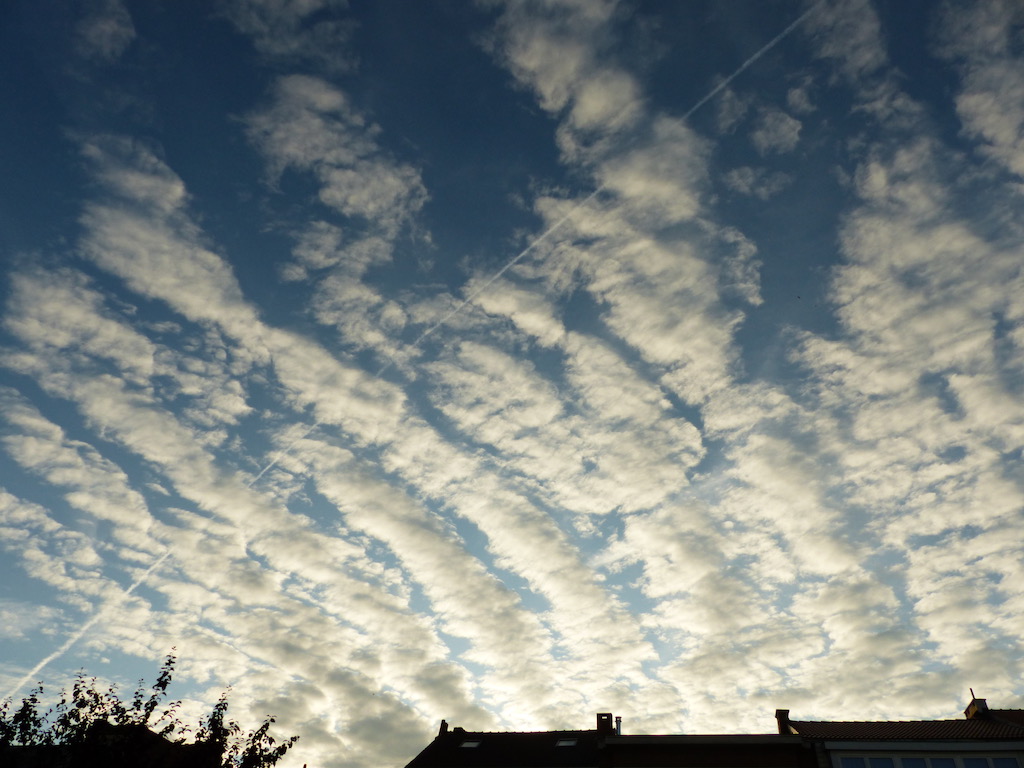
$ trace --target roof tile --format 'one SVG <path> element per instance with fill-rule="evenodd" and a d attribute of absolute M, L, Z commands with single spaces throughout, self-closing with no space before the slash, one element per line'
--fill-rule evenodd
<path fill-rule="evenodd" d="M 915 721 L 800 721 L 789 720 L 789 724 L 799 735 L 814 739 L 847 740 L 934 740 L 957 739 L 987 739 L 1024 740 L 1024 710 L 990 710 L 987 717 L 957 720 Z"/>

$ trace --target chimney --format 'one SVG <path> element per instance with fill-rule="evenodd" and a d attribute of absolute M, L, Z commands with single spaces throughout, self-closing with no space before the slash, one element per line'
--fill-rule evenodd
<path fill-rule="evenodd" d="M 784 735 L 790 735 L 794 733 L 790 723 L 789 715 L 791 710 L 785 709 L 777 709 L 775 716 L 777 721 L 779 734 Z"/>
<path fill-rule="evenodd" d="M 446 720 L 442 719 L 439 730 L 438 736 L 442 736 L 448 733 L 448 724 Z"/>
<path fill-rule="evenodd" d="M 614 733 L 614 728 L 611 713 L 597 713 L 597 733 L 602 734 L 609 735 Z"/>
<path fill-rule="evenodd" d="M 615 731 L 616 735 L 621 735 L 621 731 L 622 717 L 617 715 L 614 719 L 615 723 Z"/>
<path fill-rule="evenodd" d="M 964 712 L 965 715 L 968 720 L 975 719 L 980 719 L 988 717 L 988 709 L 986 699 L 973 697 L 971 701 Z"/>

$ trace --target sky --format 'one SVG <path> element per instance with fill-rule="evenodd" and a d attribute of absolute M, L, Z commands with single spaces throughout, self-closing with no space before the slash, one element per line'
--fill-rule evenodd
<path fill-rule="evenodd" d="M 920 0 L 508 0 L 404 2 L 397 0 L 14 0 L 0 5 L 0 698 L 21 698 L 38 679 L 55 691 L 82 669 L 129 692 L 174 648 L 179 661 L 172 692 L 197 717 L 230 686 L 231 714 L 249 727 L 274 714 L 278 736 L 301 736 L 285 766 L 401 767 L 432 739 L 442 718 L 471 730 L 593 729 L 597 711 L 623 716 L 623 733 L 773 732 L 776 707 L 799 719 L 959 718 L 972 689 L 996 708 L 1024 707 L 1024 4 L 1010 0 L 935 2 Z"/>

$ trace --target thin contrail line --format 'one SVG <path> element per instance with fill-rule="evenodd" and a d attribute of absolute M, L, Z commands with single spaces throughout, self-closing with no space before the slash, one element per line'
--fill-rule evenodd
<path fill-rule="evenodd" d="M 565 215 L 532 240 L 529 244 L 454 308 L 414 340 L 409 349 L 415 349 L 450 319 L 460 313 L 471 302 L 565 224 L 576 213 L 588 204 L 608 186 L 603 183 L 570 209 Z M 172 553 L 169 546 L 162 556 L 155 562 L 115 601 L 102 606 L 83 626 L 68 638 L 62 646 L 41 661 L 17 683 L 4 698 L 11 698 L 45 666 L 68 651 L 107 611 L 131 595 Z M 745 61 L 733 72 L 682 115 L 684 121 L 724 89 L 737 77 L 792 32 L 801 22 L 825 1 L 819 0 L 771 40 Z M 322 420 L 318 419 L 306 430 L 282 449 L 244 487 L 250 488 L 281 460 L 290 454 L 293 447 L 322 424 Z M 377 372 L 374 378 L 378 378 L 396 363 L 393 355 Z M 619 113 L 621 117 L 636 102 L 632 102 Z"/>
<path fill-rule="evenodd" d="M 416 349 L 427 338 L 453 317 L 458 314 L 469 304 L 529 253 L 561 227 L 569 218 L 588 203 L 604 189 L 605 185 L 601 185 L 576 205 L 560 219 L 539 235 L 476 290 L 413 341 L 409 349 Z M 273 456 L 272 460 L 244 487 L 249 488 L 259 480 L 282 459 L 289 455 L 293 447 L 323 423 L 318 419 L 306 430 Z M 374 378 L 378 378 L 396 364 L 393 356 L 375 373 Z"/>
<path fill-rule="evenodd" d="M 538 246 L 558 230 L 575 214 L 606 188 L 607 184 L 603 183 L 570 209 L 564 216 L 539 235 L 522 250 L 505 264 L 483 284 L 414 340 L 408 350 L 415 349 L 449 320 L 456 315 Z M 801 22 L 824 1 L 819 0 L 744 62 L 731 74 L 685 112 L 681 119 L 686 120 L 701 107 L 724 89 L 736 78 L 793 31 Z M 245 487 L 249 488 L 258 481 L 282 459 L 289 455 L 293 447 L 323 423 L 318 419 L 306 430 L 273 456 L 270 460 Z M 374 378 L 378 378 L 396 364 L 393 356 L 375 373 Z M 637 102 L 633 101 L 623 108 L 612 124 L 619 120 Z"/>
<path fill-rule="evenodd" d="M 539 245 L 557 231 L 574 215 L 605 189 L 608 184 L 602 183 L 585 198 L 576 204 L 561 218 L 540 234 L 485 282 L 414 340 L 408 349 L 413 350 L 434 333 L 451 318 L 461 313 L 464 308 L 486 290 Z M 732 73 L 685 112 L 681 119 L 686 120 L 724 89 L 737 77 L 785 38 L 811 13 L 824 1 L 820 0 L 793 21 L 783 30 L 746 60 Z M 268 464 L 261 469 L 245 487 L 249 489 L 284 458 L 290 455 L 293 447 L 324 423 L 318 418 L 311 426 L 274 455 Z M 378 378 L 395 365 L 395 359 L 392 355 L 373 377 Z M 613 124 L 631 108 L 637 102 L 632 102 L 620 111 Z"/>
<path fill-rule="evenodd" d="M 99 608 L 94 615 L 65 641 L 63 645 L 39 662 L 15 684 L 9 692 L 4 696 L 0 700 L 12 699 L 21 688 L 28 683 L 44 668 L 51 662 L 64 654 L 102 618 L 112 608 L 124 602 L 171 554 L 169 547 L 161 557 L 157 560 L 134 582 L 120 595 Z"/>
<path fill-rule="evenodd" d="M 481 286 L 418 337 L 411 346 L 415 349 L 424 339 L 431 335 L 442 325 L 458 313 L 468 304 L 488 288 L 541 243 L 547 239 L 581 209 L 606 188 L 607 184 L 601 184 L 585 198 L 570 209 L 565 215 L 537 237 L 525 248 L 493 275 Z M 681 119 L 686 120 L 701 107 L 726 87 L 736 78 L 793 31 L 805 18 L 821 4 L 821 0 L 801 15 L 770 41 L 746 60 L 731 74 L 683 114 Z M 631 102 L 621 111 L 620 115 L 625 113 L 635 102 Z M 378 372 L 378 376 L 391 365 L 392 360 Z"/>
<path fill-rule="evenodd" d="M 272 458 L 268 464 L 261 469 L 255 477 L 245 484 L 245 488 L 250 488 L 257 482 L 282 459 L 289 455 L 293 447 L 322 424 L 322 420 L 317 419 L 313 424 L 286 446 L 278 451 Z M 385 368 L 382 368 L 377 374 L 378 378 Z"/>
<path fill-rule="evenodd" d="M 725 88 L 737 77 L 787 36 L 811 13 L 824 1 L 819 0 L 782 31 L 745 61 L 731 74 L 689 109 L 681 118 L 685 120 Z"/>
<path fill-rule="evenodd" d="M 422 333 L 412 344 L 412 348 L 416 347 L 426 338 L 431 335 L 442 325 L 455 315 L 460 313 L 463 308 L 481 294 L 530 252 L 552 235 L 556 231 L 578 211 L 585 206 L 604 189 L 606 185 L 602 184 L 581 201 L 572 207 L 565 215 L 532 241 L 519 253 L 494 274 L 481 286 L 464 299 L 458 306 L 451 310 L 432 326 Z"/>

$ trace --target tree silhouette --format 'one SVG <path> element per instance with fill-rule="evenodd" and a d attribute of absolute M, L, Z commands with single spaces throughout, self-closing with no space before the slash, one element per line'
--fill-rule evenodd
<path fill-rule="evenodd" d="M 69 692 L 63 689 L 57 703 L 43 711 L 43 686 L 40 682 L 14 710 L 11 699 L 0 702 L 0 755 L 16 747 L 67 747 L 53 753 L 68 756 L 75 745 L 85 745 L 103 730 L 108 736 L 119 728 L 119 733 L 139 733 L 144 730 L 157 735 L 172 744 L 187 745 L 194 754 L 198 748 L 209 757 L 218 756 L 220 768 L 264 768 L 275 765 L 297 740 L 297 735 L 278 742 L 268 733 L 274 718 L 268 716 L 256 730 L 245 733 L 237 722 L 227 719 L 228 702 L 226 693 L 222 695 L 208 716 L 200 722 L 193 739 L 188 739 L 190 728 L 177 716 L 181 701 L 170 702 L 156 715 L 166 697 L 176 660 L 173 650 L 165 659 L 155 683 L 148 690 L 142 679 L 139 683 L 129 704 L 122 702 L 114 685 L 101 689 L 96 678 L 79 671 Z"/>

